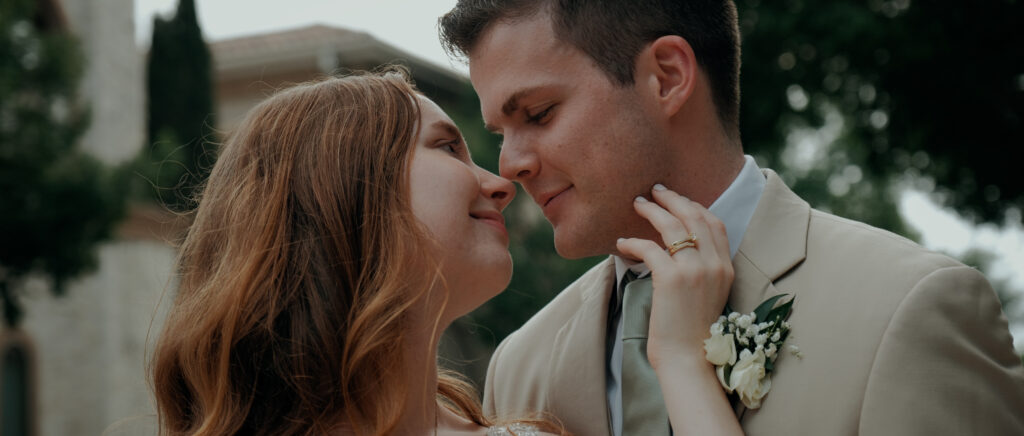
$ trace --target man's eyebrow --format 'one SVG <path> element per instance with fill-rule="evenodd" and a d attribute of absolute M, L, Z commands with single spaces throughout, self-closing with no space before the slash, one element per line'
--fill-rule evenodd
<path fill-rule="evenodd" d="M 540 87 L 531 87 L 524 89 L 515 92 L 508 97 L 502 106 L 502 111 L 504 115 L 509 116 L 519 108 L 519 100 L 540 89 Z"/>
<path fill-rule="evenodd" d="M 540 89 L 541 87 L 537 86 L 519 90 L 512 94 L 506 99 L 501 108 L 502 112 L 505 116 L 511 116 L 519 107 L 519 100 Z M 485 124 L 485 129 L 493 133 L 498 133 L 498 128 L 490 124 Z"/>

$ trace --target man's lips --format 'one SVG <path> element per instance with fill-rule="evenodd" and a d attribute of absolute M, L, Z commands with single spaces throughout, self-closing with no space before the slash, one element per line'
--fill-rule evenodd
<path fill-rule="evenodd" d="M 547 206 L 554 198 L 572 188 L 572 185 L 571 185 L 562 189 L 554 191 L 550 191 L 541 195 L 536 198 L 536 203 L 538 204 L 543 208 Z"/>

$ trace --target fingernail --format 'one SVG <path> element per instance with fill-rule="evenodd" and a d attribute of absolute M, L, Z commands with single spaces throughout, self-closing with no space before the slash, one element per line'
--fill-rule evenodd
<path fill-rule="evenodd" d="M 636 202 L 641 203 L 647 202 L 648 200 L 642 196 L 637 196 L 635 199 Z"/>
<path fill-rule="evenodd" d="M 668 189 L 663 185 L 659 183 L 654 185 L 653 188 L 654 191 L 664 191 Z"/>
<path fill-rule="evenodd" d="M 621 243 L 626 240 L 625 239 L 625 238 L 618 238 L 617 241 L 617 243 Z"/>

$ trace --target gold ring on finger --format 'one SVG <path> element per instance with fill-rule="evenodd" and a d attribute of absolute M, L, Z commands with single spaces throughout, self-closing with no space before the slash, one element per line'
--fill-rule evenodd
<path fill-rule="evenodd" d="M 669 245 L 670 246 L 666 249 L 670 257 L 679 251 L 688 248 L 697 248 L 697 238 L 694 233 L 690 233 L 688 238 L 683 240 L 676 241 Z"/>

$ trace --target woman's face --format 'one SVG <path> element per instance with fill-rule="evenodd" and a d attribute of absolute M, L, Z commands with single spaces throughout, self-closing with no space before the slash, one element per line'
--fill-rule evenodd
<path fill-rule="evenodd" d="M 440 258 L 445 281 L 451 293 L 446 310 L 454 318 L 469 312 L 497 294 L 506 287 L 511 277 L 512 263 L 508 249 L 509 239 L 501 212 L 515 196 L 515 189 L 511 182 L 481 168 L 472 161 L 467 147 L 458 129 L 448 116 L 433 101 L 417 95 L 420 107 L 419 133 L 414 142 L 410 164 L 410 189 L 412 210 L 417 219 L 423 223 L 441 245 Z"/>

